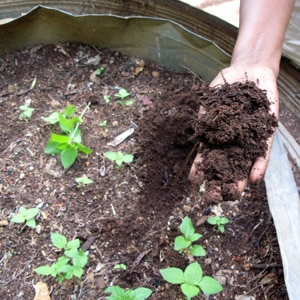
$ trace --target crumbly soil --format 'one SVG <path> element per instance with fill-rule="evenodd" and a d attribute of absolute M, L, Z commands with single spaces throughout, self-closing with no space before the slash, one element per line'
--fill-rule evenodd
<path fill-rule="evenodd" d="M 0 299 L 33 299 L 35 294 L 33 285 L 42 280 L 48 285 L 52 299 L 105 299 L 104 289 L 110 285 L 118 285 L 124 288 L 148 287 L 154 292 L 149 299 L 184 299 L 179 287 L 168 284 L 160 277 L 159 270 L 170 266 L 184 268 L 189 264 L 188 259 L 173 250 L 174 238 L 180 234 L 178 227 L 184 215 L 191 218 L 197 231 L 204 236 L 198 241 L 207 250 L 207 257 L 196 258 L 203 268 L 205 275 L 215 276 L 223 285 L 224 291 L 208 299 L 234 299 L 239 295 L 247 294 L 259 299 L 288 299 L 284 283 L 281 259 L 275 231 L 268 207 L 264 184 L 249 186 L 239 200 L 221 202 L 214 205 L 202 201 L 202 194 L 191 187 L 188 176 L 192 161 L 194 125 L 200 103 L 199 93 L 204 85 L 194 74 L 179 74 L 163 68 L 154 63 L 85 45 L 64 44 L 60 45 L 39 46 L 16 53 L 10 53 L 1 57 L 0 90 L 0 126 L 1 130 L 0 149 L 0 203 L 1 207 L 0 224 Z M 41 119 L 55 111 L 62 111 L 69 103 L 78 108 L 78 114 L 83 111 L 87 103 L 92 103 L 81 126 L 84 145 L 92 149 L 93 153 L 87 156 L 80 154 L 75 164 L 68 170 L 63 170 L 58 156 L 50 156 L 43 153 L 53 127 Z M 58 285 L 53 278 L 36 274 L 33 270 L 39 266 L 53 263 L 61 254 L 51 245 L 50 232 L 58 232 L 70 239 L 79 238 L 84 250 L 89 251 L 89 260 L 81 279 L 66 280 Z M 33 229 L 9 221 L 22 205 L 28 208 L 39 206 L 38 227 Z M 134 154 L 134 162 L 117 169 L 103 154 L 107 150 Z M 223 235 L 205 221 L 214 213 L 231 219 Z M 119 104 L 114 95 L 121 86 L 130 92 L 133 104 L 129 106 Z M 30 120 L 19 120 L 19 106 L 27 102 L 35 109 Z M 134 128 L 134 133 L 116 147 L 110 146 L 115 137 L 129 128 Z M 78 188 L 75 178 L 87 175 L 95 183 Z M 118 262 L 127 265 L 127 271 L 112 269 Z M 92 75 L 101 65 L 105 68 L 100 77 Z M 112 96 L 108 104 L 104 99 L 105 95 Z M 30 90 L 33 79 L 37 78 L 35 86 Z M 106 126 L 99 126 L 103 121 L 107 121 Z M 205 299 L 202 294 L 194 299 Z"/>
<path fill-rule="evenodd" d="M 264 156 L 268 146 L 267 142 L 277 127 L 278 123 L 275 115 L 270 113 L 270 104 L 266 92 L 258 88 L 254 82 L 238 82 L 230 84 L 225 81 L 224 85 L 211 88 L 209 87 L 201 89 L 201 97 L 200 112 L 195 124 L 195 132 L 193 137 L 198 139 L 200 145 L 199 150 L 201 157 L 201 161 L 197 164 L 195 173 L 200 182 L 204 181 L 205 189 L 203 200 L 209 203 L 216 202 L 223 200 L 232 200 L 239 199 L 241 195 L 238 191 L 237 183 L 246 179 L 256 158 Z"/>

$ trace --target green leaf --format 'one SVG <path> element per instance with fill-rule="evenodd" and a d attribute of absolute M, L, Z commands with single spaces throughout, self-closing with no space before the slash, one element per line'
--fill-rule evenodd
<path fill-rule="evenodd" d="M 218 293 L 222 291 L 223 289 L 222 285 L 215 279 L 209 276 L 204 276 L 201 281 L 199 285 L 198 285 L 203 292 L 204 294 L 209 295 Z"/>
<path fill-rule="evenodd" d="M 31 209 L 27 209 L 26 212 L 26 220 L 32 219 L 33 218 L 39 213 L 39 209 L 37 208 L 29 208 Z"/>
<path fill-rule="evenodd" d="M 67 169 L 73 165 L 78 155 L 78 152 L 76 148 L 71 146 L 61 152 L 61 162 L 65 170 L 66 169 Z"/>
<path fill-rule="evenodd" d="M 75 178 L 75 182 L 79 184 L 80 186 L 84 185 L 88 185 L 94 183 L 92 182 L 95 182 L 86 176 L 81 176 L 83 177 L 79 177 Z"/>
<path fill-rule="evenodd" d="M 186 238 L 185 237 L 181 235 L 182 236 L 178 236 L 175 238 L 174 245 L 174 249 L 177 251 L 182 251 L 180 250 L 184 249 L 188 248 L 191 244 L 191 242 L 186 240 Z"/>
<path fill-rule="evenodd" d="M 81 131 L 79 127 L 78 126 L 75 132 L 75 127 L 70 133 L 70 135 L 74 138 L 72 139 L 76 142 L 74 143 L 81 143 L 82 141 Z"/>
<path fill-rule="evenodd" d="M 61 144 L 59 144 L 50 140 L 47 143 L 44 153 L 49 154 L 58 154 L 62 151 L 57 147 Z"/>
<path fill-rule="evenodd" d="M 192 242 L 196 241 L 202 237 L 202 235 L 198 233 L 194 233 L 193 235 L 189 237 L 189 240 Z"/>
<path fill-rule="evenodd" d="M 212 216 L 208 218 L 207 221 L 208 223 L 212 225 L 216 225 L 218 223 L 219 217 L 217 216 Z"/>
<path fill-rule="evenodd" d="M 229 223 L 229 219 L 225 217 L 221 217 L 220 223 L 223 225 L 228 224 Z"/>
<path fill-rule="evenodd" d="M 12 222 L 17 223 L 24 223 L 26 220 L 24 216 L 21 214 L 20 213 L 13 215 L 13 217 L 11 219 Z"/>
<path fill-rule="evenodd" d="M 124 271 L 128 268 L 127 267 L 125 264 L 118 264 L 114 266 L 113 269 L 120 269 Z"/>
<path fill-rule="evenodd" d="M 131 154 L 127 154 L 123 155 L 123 162 L 126 163 L 131 163 L 133 160 L 134 156 Z"/>
<path fill-rule="evenodd" d="M 51 240 L 53 245 L 57 248 L 61 249 L 65 248 L 65 247 L 67 243 L 67 238 L 60 234 L 55 232 L 51 232 Z"/>
<path fill-rule="evenodd" d="M 73 275 L 77 277 L 77 278 L 81 278 L 82 276 L 84 271 L 83 268 L 79 267 L 73 266 Z"/>
<path fill-rule="evenodd" d="M 20 121 L 21 120 L 27 118 L 31 118 L 32 114 L 35 109 L 25 105 L 22 105 L 18 108 L 23 111 L 19 116 Z"/>
<path fill-rule="evenodd" d="M 198 245 L 192 245 L 189 249 L 190 253 L 194 256 L 197 257 L 202 256 L 206 256 L 206 252 L 204 248 L 202 246 Z"/>
<path fill-rule="evenodd" d="M 172 267 L 168 268 L 160 270 L 160 273 L 165 280 L 170 283 L 175 284 L 180 284 L 185 282 L 184 274 L 182 270 L 178 268 L 177 268 Z"/>
<path fill-rule="evenodd" d="M 63 114 L 66 118 L 70 118 L 77 110 L 77 108 L 76 108 L 72 105 L 67 106 L 64 110 L 63 113 Z"/>
<path fill-rule="evenodd" d="M 59 125 L 62 131 L 69 134 L 71 133 L 75 126 L 75 124 L 79 122 L 79 117 L 75 117 L 71 119 L 67 119 L 64 117 L 60 115 L 59 121 Z"/>
<path fill-rule="evenodd" d="M 70 137 L 66 135 L 63 135 L 51 133 L 50 140 L 50 141 L 54 142 L 58 144 L 68 144 L 70 140 Z"/>
<path fill-rule="evenodd" d="M 35 219 L 30 219 L 26 221 L 26 225 L 31 228 L 36 228 L 36 223 Z"/>
<path fill-rule="evenodd" d="M 219 226 L 218 224 L 218 230 L 222 233 L 226 232 L 225 231 L 225 229 L 224 225 L 220 224 Z"/>
<path fill-rule="evenodd" d="M 72 259 L 73 264 L 74 266 L 83 268 L 87 263 L 88 261 L 88 256 L 86 252 L 85 252 L 81 249 L 80 249 L 77 254 L 78 255 L 75 255 Z"/>
<path fill-rule="evenodd" d="M 132 291 L 132 296 L 134 300 L 142 300 L 146 299 L 152 294 L 152 290 L 151 290 L 148 288 L 140 287 Z"/>
<path fill-rule="evenodd" d="M 93 151 L 89 148 L 79 143 L 76 143 L 76 147 L 82 152 L 86 154 L 91 154 Z"/>
<path fill-rule="evenodd" d="M 181 289 L 184 295 L 187 296 L 188 299 L 192 299 L 190 298 L 194 297 L 199 294 L 200 290 L 197 286 L 186 283 L 182 283 L 184 284 L 181 284 Z"/>
<path fill-rule="evenodd" d="M 59 273 L 63 273 L 63 277 L 68 280 L 72 279 L 73 275 L 74 268 L 73 267 L 73 266 L 67 264 L 67 265 L 62 266 Z"/>
<path fill-rule="evenodd" d="M 39 274 L 44 275 L 46 275 L 47 276 L 52 274 L 52 268 L 49 266 L 41 266 L 37 268 L 34 271 Z"/>
<path fill-rule="evenodd" d="M 80 240 L 77 238 L 68 242 L 67 243 L 66 247 L 64 248 L 67 249 L 75 249 L 77 250 L 79 248 L 80 244 Z"/>
<path fill-rule="evenodd" d="M 188 239 L 194 235 L 195 231 L 194 227 L 193 226 L 192 222 L 190 218 L 186 216 L 182 221 L 179 227 L 182 234 Z"/>
<path fill-rule="evenodd" d="M 23 215 L 24 216 L 26 216 L 27 210 L 24 206 L 20 206 L 19 211 L 19 213 Z"/>
<path fill-rule="evenodd" d="M 187 283 L 194 285 L 198 285 L 201 280 L 203 273 L 202 269 L 198 262 L 194 262 L 194 263 L 189 264 L 186 268 L 184 272 L 184 282 Z"/>
<path fill-rule="evenodd" d="M 43 120 L 48 123 L 53 125 L 59 122 L 60 113 L 58 112 L 54 112 L 52 113 L 47 117 L 42 117 Z"/>
<path fill-rule="evenodd" d="M 104 151 L 104 156 L 110 160 L 115 161 L 117 158 L 117 152 L 109 151 L 105 152 Z"/>
<path fill-rule="evenodd" d="M 125 293 L 124 289 L 123 289 L 118 286 L 110 286 L 103 291 L 106 293 L 111 293 L 112 295 L 108 297 L 105 298 L 108 300 L 123 300 L 125 295 Z"/>
<path fill-rule="evenodd" d="M 126 89 L 122 88 L 121 88 L 118 93 L 115 94 L 115 97 L 123 99 L 129 96 L 130 96 L 130 94 Z"/>
<path fill-rule="evenodd" d="M 128 100 L 126 101 L 125 102 L 126 107 L 127 106 L 131 106 L 133 104 L 133 100 Z"/>

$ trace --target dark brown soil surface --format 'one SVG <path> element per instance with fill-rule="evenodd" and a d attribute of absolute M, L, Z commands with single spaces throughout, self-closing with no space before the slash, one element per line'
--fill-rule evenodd
<path fill-rule="evenodd" d="M 254 82 L 247 81 L 244 83 L 238 82 L 230 85 L 226 82 L 221 86 L 213 88 L 201 88 L 201 108 L 199 116 L 195 123 L 195 132 L 193 137 L 199 139 L 200 145 L 199 150 L 202 160 L 196 170 L 197 177 L 201 181 L 205 181 L 205 194 L 203 198 L 208 203 L 217 202 L 224 200 L 232 200 L 239 199 L 241 195 L 238 191 L 237 186 L 238 181 L 246 180 L 253 164 L 256 158 L 264 156 L 268 146 L 267 141 L 274 132 L 278 124 L 275 114 L 270 114 L 270 104 L 265 91 L 258 88 Z"/>
<path fill-rule="evenodd" d="M 33 299 L 35 293 L 33 285 L 40 281 L 45 281 L 51 292 L 51 299 L 106 299 L 103 290 L 112 284 L 126 288 L 147 287 L 154 291 L 150 299 L 184 299 L 178 286 L 170 286 L 160 277 L 159 270 L 170 266 L 184 268 L 190 263 L 187 258 L 173 250 L 174 238 L 180 234 L 178 227 L 184 215 L 191 217 L 198 233 L 204 234 L 200 242 L 207 252 L 206 257 L 196 259 L 204 269 L 204 274 L 216 277 L 223 285 L 224 291 L 208 299 L 234 299 L 239 295 L 247 294 L 259 299 L 288 299 L 284 283 L 281 260 L 275 231 L 269 211 L 263 183 L 248 188 L 240 200 L 222 202 L 215 206 L 201 201 L 202 194 L 193 190 L 187 178 L 192 159 L 183 170 L 182 166 L 189 156 L 194 146 L 190 139 L 194 133 L 193 122 L 197 118 L 200 101 L 198 93 L 202 86 L 198 78 L 190 74 L 178 74 L 148 62 L 88 46 L 67 44 L 36 47 L 21 52 L 7 54 L 1 58 L 0 89 L 0 126 L 1 130 L 0 151 L 0 203 L 1 207 L 0 224 L 0 299 Z M 80 155 L 75 164 L 68 170 L 63 170 L 58 157 L 44 154 L 45 147 L 53 128 L 41 119 L 54 111 L 61 111 L 69 104 L 73 104 L 81 113 L 88 102 L 92 103 L 81 126 L 84 145 L 93 149 L 92 155 Z M 60 286 L 53 278 L 37 275 L 33 270 L 40 265 L 52 264 L 60 255 L 50 243 L 50 232 L 58 232 L 70 239 L 79 238 L 84 249 L 89 251 L 89 261 L 81 279 L 65 280 Z M 37 221 L 37 230 L 10 222 L 11 218 L 21 205 L 30 208 L 39 205 L 41 211 Z M 117 170 L 102 154 L 109 150 L 134 154 L 134 162 L 123 166 Z M 223 235 L 206 222 L 207 216 L 216 214 L 225 216 L 231 219 Z M 133 102 L 131 106 L 120 105 L 114 96 L 120 86 L 130 92 Z M 134 128 L 134 133 L 115 148 L 109 145 L 109 141 L 129 128 Z M 30 120 L 19 120 L 20 108 L 27 100 L 35 110 Z M 94 180 L 93 184 L 78 188 L 74 180 L 84 174 Z M 90 75 L 101 66 L 105 68 L 103 73 L 98 79 Z M 112 268 L 119 263 L 127 264 L 127 271 L 118 271 Z M 111 95 L 110 103 L 104 102 L 104 95 Z M 35 76 L 37 80 L 34 89 L 29 89 Z M 107 126 L 99 126 L 106 119 Z M 196 299 L 205 299 L 203 294 Z"/>

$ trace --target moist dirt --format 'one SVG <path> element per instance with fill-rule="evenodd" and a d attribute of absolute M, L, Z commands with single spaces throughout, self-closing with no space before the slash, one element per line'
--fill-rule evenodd
<path fill-rule="evenodd" d="M 268 207 L 264 184 L 249 186 L 239 199 L 209 203 L 203 200 L 203 193 L 188 182 L 188 175 L 195 154 L 193 137 L 201 99 L 201 94 L 206 85 L 196 76 L 191 73 L 183 74 L 164 69 L 152 62 L 85 45 L 59 44 L 29 48 L 23 51 L 5 54 L 1 58 L 0 89 L 0 126 L 1 130 L 0 147 L 0 206 L 0 299 L 33 299 L 35 294 L 34 285 L 40 281 L 46 282 L 52 299 L 105 299 L 104 289 L 111 285 L 118 285 L 123 288 L 149 287 L 153 292 L 149 299 L 184 299 L 179 286 L 166 283 L 160 275 L 159 270 L 167 267 L 185 268 L 189 263 L 188 259 L 174 250 L 174 238 L 180 234 L 179 225 L 183 217 L 190 216 L 197 232 L 203 235 L 199 242 L 207 252 L 206 257 L 194 258 L 202 267 L 205 275 L 213 276 L 222 283 L 224 289 L 221 293 L 206 298 L 201 294 L 194 299 L 244 299 L 236 297 L 243 295 L 252 296 L 256 299 L 288 299 L 283 276 L 282 265 L 276 234 Z M 55 111 L 63 111 L 67 105 L 74 105 L 81 114 L 88 102 L 91 108 L 85 114 L 81 125 L 83 144 L 92 149 L 93 153 L 89 155 L 80 154 L 74 165 L 65 171 L 61 165 L 59 157 L 45 154 L 44 150 L 51 133 L 57 130 L 42 119 Z M 61 254 L 51 245 L 50 232 L 58 232 L 70 239 L 79 238 L 83 249 L 88 252 L 89 260 L 80 279 L 65 280 L 59 285 L 52 277 L 35 274 L 34 269 L 42 265 L 51 265 Z M 40 208 L 36 229 L 11 222 L 11 218 L 18 210 L 20 206 Z M 134 155 L 134 161 L 116 169 L 113 163 L 103 156 L 105 151 L 120 151 Z M 230 221 L 223 234 L 207 223 L 207 218 L 215 214 L 227 217 Z M 30 120 L 19 120 L 19 106 L 26 104 L 35 109 Z M 132 104 L 128 106 L 114 96 L 120 88 L 126 89 L 131 95 Z M 117 146 L 111 146 L 116 136 L 131 128 L 133 133 Z M 78 188 L 75 178 L 87 175 L 95 183 Z M 113 269 L 116 264 L 126 264 L 126 271 Z M 105 68 L 101 75 L 95 75 L 100 66 Z"/>

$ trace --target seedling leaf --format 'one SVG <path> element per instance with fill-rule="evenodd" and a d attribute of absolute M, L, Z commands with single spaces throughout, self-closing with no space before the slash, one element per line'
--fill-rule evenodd
<path fill-rule="evenodd" d="M 31 209 L 27 209 L 25 213 L 26 215 L 26 220 L 32 219 L 33 218 L 39 213 L 39 209 L 37 208 L 29 208 Z"/>
<path fill-rule="evenodd" d="M 206 256 L 206 252 L 204 248 L 202 246 L 198 245 L 192 245 L 189 249 L 190 253 L 194 256 L 197 257 L 202 256 Z"/>
<path fill-rule="evenodd" d="M 69 147 L 61 152 L 61 162 L 65 170 L 72 166 L 76 159 L 78 155 L 78 152 L 76 148 L 70 145 Z"/>
<path fill-rule="evenodd" d="M 36 228 L 36 223 L 35 219 L 31 219 L 26 221 L 26 225 L 31 228 Z"/>
<path fill-rule="evenodd" d="M 46 122 L 53 125 L 59 122 L 59 118 L 60 114 L 59 112 L 55 112 L 51 113 L 48 117 L 43 117 L 42 119 Z"/>
<path fill-rule="evenodd" d="M 83 153 L 87 154 L 91 154 L 93 151 L 89 148 L 79 143 L 76 143 L 77 148 Z"/>
<path fill-rule="evenodd" d="M 70 105 L 66 107 L 63 112 L 63 116 L 67 118 L 69 118 L 73 115 L 74 115 L 77 110 L 77 108 L 76 108 L 72 105 Z"/>
<path fill-rule="evenodd" d="M 218 293 L 222 291 L 223 289 L 222 285 L 215 279 L 209 276 L 204 276 L 198 286 L 200 287 L 204 294 L 209 295 Z"/>
<path fill-rule="evenodd" d="M 191 242 L 185 239 L 185 237 L 181 235 L 182 236 L 177 236 L 175 239 L 174 245 L 174 249 L 177 251 L 182 251 L 180 250 L 184 249 L 188 248 L 191 244 Z"/>
<path fill-rule="evenodd" d="M 62 235 L 58 233 L 54 232 L 52 232 L 51 235 L 51 240 L 53 245 L 57 248 L 61 249 L 65 248 L 65 247 L 67 243 L 67 238 Z"/>
<path fill-rule="evenodd" d="M 22 223 L 26 221 L 24 216 L 20 213 L 14 215 L 13 216 L 11 220 L 12 222 L 17 223 Z"/>
<path fill-rule="evenodd" d="M 186 268 L 184 272 L 184 282 L 194 285 L 199 285 L 199 284 L 201 281 L 203 274 L 202 268 L 198 262 L 194 262 L 194 263 L 189 264 Z"/>
<path fill-rule="evenodd" d="M 47 275 L 52 275 L 52 267 L 48 266 L 41 266 L 37 268 L 36 267 L 35 272 L 39 274 L 49 276 Z"/>
<path fill-rule="evenodd" d="M 184 234 L 185 237 L 189 239 L 191 237 L 192 237 L 195 231 L 194 227 L 193 226 L 192 222 L 190 218 L 186 216 L 182 221 L 179 227 L 182 234 Z"/>
<path fill-rule="evenodd" d="M 177 268 L 172 267 L 168 268 L 160 270 L 160 272 L 163 278 L 168 282 L 174 284 L 180 284 L 185 282 L 184 274 L 182 270 L 178 268 Z"/>
<path fill-rule="evenodd" d="M 152 291 L 150 289 L 142 287 L 140 287 L 132 291 L 132 297 L 135 297 L 131 299 L 142 300 L 143 300 L 149 297 L 152 293 Z"/>
<path fill-rule="evenodd" d="M 188 299 L 192 299 L 190 298 L 197 296 L 200 291 L 200 290 L 197 286 L 186 283 L 184 283 L 181 285 L 181 289 L 184 295 L 187 296 Z"/>

